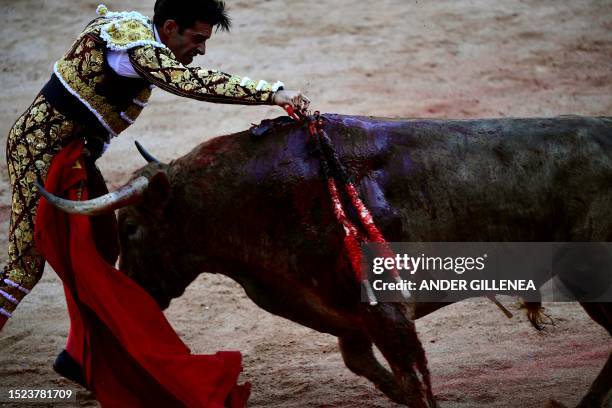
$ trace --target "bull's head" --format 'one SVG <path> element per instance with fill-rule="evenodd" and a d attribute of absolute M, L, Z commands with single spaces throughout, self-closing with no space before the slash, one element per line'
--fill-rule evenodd
<path fill-rule="evenodd" d="M 120 209 L 118 216 L 118 227 L 121 250 L 119 265 L 119 269 L 133 279 L 151 295 L 162 308 L 167 308 L 171 299 L 181 295 L 188 283 L 184 281 L 180 265 L 175 264 L 180 257 L 176 256 L 181 247 L 172 218 L 172 191 L 166 171 L 167 165 L 159 162 L 149 154 L 136 142 L 138 148 L 149 164 L 140 170 L 137 176 L 118 190 L 90 200 L 78 201 L 65 200 L 49 193 L 39 186 L 40 193 L 53 205 L 66 212 L 93 216 Z"/>

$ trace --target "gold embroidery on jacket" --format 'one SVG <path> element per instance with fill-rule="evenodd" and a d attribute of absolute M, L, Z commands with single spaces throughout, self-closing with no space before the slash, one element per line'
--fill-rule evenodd
<path fill-rule="evenodd" d="M 272 85 L 263 81 L 259 90 L 257 88 L 258 83 L 251 80 L 245 80 L 241 77 L 203 68 L 187 68 L 178 61 L 169 49 L 150 46 L 133 47 L 129 52 L 131 63 L 139 74 L 164 90 L 178 95 L 200 100 L 214 102 L 245 104 L 272 104 Z"/>
<path fill-rule="evenodd" d="M 93 20 L 86 28 L 70 50 L 56 65 L 55 72 L 67 88 L 88 107 L 113 136 L 125 130 L 139 115 L 150 96 L 150 91 L 147 87 L 130 105 L 120 109 L 108 101 L 97 89 L 105 80 L 107 69 L 104 54 L 107 48 L 117 50 L 128 50 L 133 67 L 143 78 L 165 90 L 178 95 L 211 102 L 246 104 L 272 104 L 273 86 L 264 81 L 257 82 L 244 78 L 201 68 L 188 68 L 182 65 L 168 48 L 155 40 L 151 21 L 141 14 L 133 12 L 114 13 L 106 11 L 103 17 Z"/>
<path fill-rule="evenodd" d="M 127 128 L 131 124 L 121 118 L 121 111 L 96 91 L 96 87 L 104 81 L 105 71 L 104 53 L 108 44 L 100 36 L 101 29 L 111 24 L 117 24 L 120 29 L 115 29 L 112 41 L 120 41 L 116 44 L 124 44 L 122 38 L 134 38 L 138 35 L 137 41 L 151 40 L 154 32 L 143 23 L 135 20 L 123 21 L 113 21 L 103 18 L 98 18 L 89 25 L 77 40 L 70 51 L 56 64 L 55 71 L 58 76 L 86 105 L 101 121 L 112 135 L 117 135 Z M 143 109 L 134 103 L 124 110 L 132 112 L 130 119 L 134 121 Z M 151 91 L 146 87 L 140 93 L 138 99 L 142 104 L 147 103 Z M 125 29 L 126 33 L 121 32 Z"/>
<path fill-rule="evenodd" d="M 152 22 L 148 18 L 141 14 L 136 12 L 113 12 L 104 14 L 108 22 L 101 27 L 100 32 L 100 37 L 106 42 L 109 49 L 116 50 L 127 50 L 137 46 L 150 45 L 157 47 L 165 48 L 165 45 L 159 42 L 155 38 Z"/>

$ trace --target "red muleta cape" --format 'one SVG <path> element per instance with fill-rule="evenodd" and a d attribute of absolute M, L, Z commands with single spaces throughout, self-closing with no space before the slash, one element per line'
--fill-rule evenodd
<path fill-rule="evenodd" d="M 116 222 L 114 214 L 91 218 L 79 215 L 70 215 L 58 210 L 42 198 L 38 207 L 35 228 L 35 236 L 37 247 L 63 281 L 71 324 L 71 331 L 67 348 L 68 353 L 81 364 L 88 387 L 103 407 L 225 407 L 245 407 L 251 384 L 237 385 L 237 379 L 241 371 L 241 354 L 237 352 L 219 352 L 213 355 L 193 355 L 174 331 L 153 299 L 133 281 L 112 266 L 118 254 L 115 235 Z M 79 198 L 79 186 L 97 186 L 97 190 L 106 190 L 98 171 L 90 171 L 89 179 L 82 156 L 83 142 L 78 140 L 65 147 L 53 160 L 45 186 L 50 193 L 73 200 L 85 200 L 88 196 L 88 188 L 83 188 Z M 103 228 L 92 228 L 92 223 Z M 103 236 L 98 234 L 105 229 Z"/>

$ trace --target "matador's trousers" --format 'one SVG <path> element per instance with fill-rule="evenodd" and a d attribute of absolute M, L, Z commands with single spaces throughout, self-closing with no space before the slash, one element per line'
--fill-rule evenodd
<path fill-rule="evenodd" d="M 32 104 L 16 122 L 8 134 L 6 152 L 9 175 L 12 188 L 12 207 L 8 240 L 8 263 L 2 272 L 0 279 L 0 314 L 9 317 L 23 298 L 36 284 L 41 278 L 44 266 L 44 260 L 34 247 L 34 222 L 39 196 L 35 183 L 37 181 L 44 184 L 52 159 L 59 151 L 76 137 L 80 130 L 79 125 L 54 109 L 43 96 L 39 95 Z"/>

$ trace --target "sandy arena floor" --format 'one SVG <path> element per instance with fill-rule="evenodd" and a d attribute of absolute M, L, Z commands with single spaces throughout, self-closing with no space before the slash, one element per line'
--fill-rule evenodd
<path fill-rule="evenodd" d="M 608 0 L 446 0 L 428 1 L 383 0 L 376 2 L 352 0 L 295 1 L 267 0 L 228 0 L 234 23 L 232 34 L 216 34 L 208 45 L 208 53 L 195 64 L 273 81 L 281 79 L 290 87 L 307 91 L 315 108 L 325 112 L 401 117 L 469 118 L 511 116 L 612 115 L 612 1 Z M 558 321 L 555 329 L 544 335 L 535 332 L 511 300 L 505 300 L 516 316 L 509 321 L 488 301 L 472 301 L 454 305 L 418 321 L 417 326 L 428 355 L 435 391 L 442 408 L 541 407 L 551 396 L 570 406 L 578 401 L 605 362 L 612 345 L 609 336 L 575 304 L 548 304 L 549 313 Z M 238 349 L 244 353 L 244 379 L 253 382 L 251 407 L 395 407 L 368 382 L 345 369 L 334 339 L 257 309 L 236 283 L 222 277 L 202 275 L 166 312 L 170 321 L 194 352 L 209 353 L 222 349 Z M 2 83 L 0 94 L 0 135 L 3 143 L 10 126 L 47 80 L 55 60 L 61 56 L 94 13 L 97 1 L 0 0 L 0 64 Z M 121 185 L 143 163 L 132 144 L 136 138 L 163 161 L 183 155 L 205 139 L 245 129 L 251 124 L 283 113 L 278 108 L 216 105 L 181 99 L 156 89 L 151 103 L 136 124 L 115 140 L 100 164 L 111 188 Z M 88 393 L 55 375 L 50 364 L 64 345 L 68 324 L 62 288 L 54 272 L 47 270 L 43 279 L 0 334 L 0 387 L 54 388 L 67 386 L 78 390 L 80 406 L 97 406 Z M 0 262 L 4 262 L 9 211 L 9 187 L 4 154 L 0 157 Z M 110 10 L 134 9 L 151 15 L 154 1 L 107 0 Z"/>

